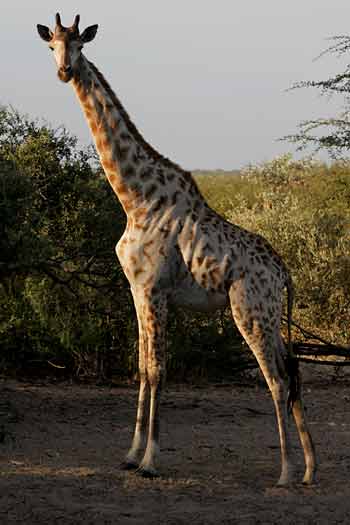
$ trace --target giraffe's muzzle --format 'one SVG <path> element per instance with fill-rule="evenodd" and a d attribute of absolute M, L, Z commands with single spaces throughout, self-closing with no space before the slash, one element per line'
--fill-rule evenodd
<path fill-rule="evenodd" d="M 58 76 L 61 81 L 65 83 L 69 82 L 72 79 L 73 75 L 73 69 L 70 65 L 68 66 L 63 66 L 58 69 Z"/>

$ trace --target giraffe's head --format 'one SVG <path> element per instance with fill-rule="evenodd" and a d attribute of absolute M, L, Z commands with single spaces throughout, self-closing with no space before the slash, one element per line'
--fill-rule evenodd
<path fill-rule="evenodd" d="M 73 78 L 75 68 L 77 67 L 83 46 L 94 39 L 99 25 L 94 25 L 87 27 L 81 34 L 79 30 L 79 25 L 80 15 L 76 16 L 72 27 L 64 27 L 61 23 L 60 15 L 56 13 L 56 25 L 53 32 L 46 26 L 38 24 L 37 29 L 41 38 L 49 44 L 49 48 L 53 51 L 58 70 L 58 76 L 61 81 L 68 82 Z"/>

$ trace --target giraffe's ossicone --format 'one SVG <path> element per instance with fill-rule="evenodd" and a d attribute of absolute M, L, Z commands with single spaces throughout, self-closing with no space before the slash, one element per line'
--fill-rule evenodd
<path fill-rule="evenodd" d="M 127 216 L 126 230 L 117 245 L 117 255 L 130 284 L 138 320 L 140 388 L 135 431 L 131 446 L 122 465 L 126 469 L 136 469 L 141 475 L 152 477 L 158 475 L 159 439 L 159 411 L 161 392 L 165 373 L 166 328 L 169 303 L 207 312 L 230 305 L 234 321 L 258 361 L 271 392 L 275 406 L 280 438 L 282 463 L 279 485 L 286 485 L 293 480 L 293 462 L 291 456 L 287 411 L 290 403 L 303 448 L 306 466 L 303 483 L 313 484 L 316 468 L 314 448 L 305 418 L 296 367 L 286 365 L 294 362 L 290 343 L 287 349 L 283 343 L 280 330 L 284 288 L 288 295 L 289 340 L 293 293 L 291 279 L 285 264 L 265 239 L 226 221 L 208 206 L 191 175 L 155 151 L 143 138 L 104 77 L 82 52 L 83 46 L 94 39 L 99 26 L 95 25 L 79 32 L 79 14 L 71 27 L 64 27 L 57 13 L 54 32 L 45 26 L 37 25 L 39 34 L 53 51 L 60 80 L 72 84 L 92 132 L 107 179 L 120 201 Z M 146 412 L 146 400 L 150 397 L 148 419 Z M 144 441 L 146 446 L 142 457 Z"/>

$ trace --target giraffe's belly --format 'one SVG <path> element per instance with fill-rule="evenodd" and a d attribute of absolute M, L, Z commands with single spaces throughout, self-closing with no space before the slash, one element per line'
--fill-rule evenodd
<path fill-rule="evenodd" d="M 209 290 L 203 287 L 190 277 L 182 281 L 175 286 L 169 298 L 172 304 L 196 311 L 205 312 L 209 312 L 226 307 L 228 303 L 228 298 L 227 294 L 219 291 Z"/>

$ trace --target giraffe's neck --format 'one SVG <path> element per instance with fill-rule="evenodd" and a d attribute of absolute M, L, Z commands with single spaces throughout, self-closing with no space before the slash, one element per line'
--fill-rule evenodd
<path fill-rule="evenodd" d="M 105 173 L 113 189 L 117 195 L 126 213 L 131 213 L 141 207 L 155 209 L 160 212 L 165 207 L 174 206 L 183 196 L 184 192 L 198 200 L 200 196 L 197 188 L 190 174 L 160 155 L 143 139 L 107 82 L 94 65 L 83 56 L 72 81 L 73 86 L 78 97 L 92 133 Z"/>

